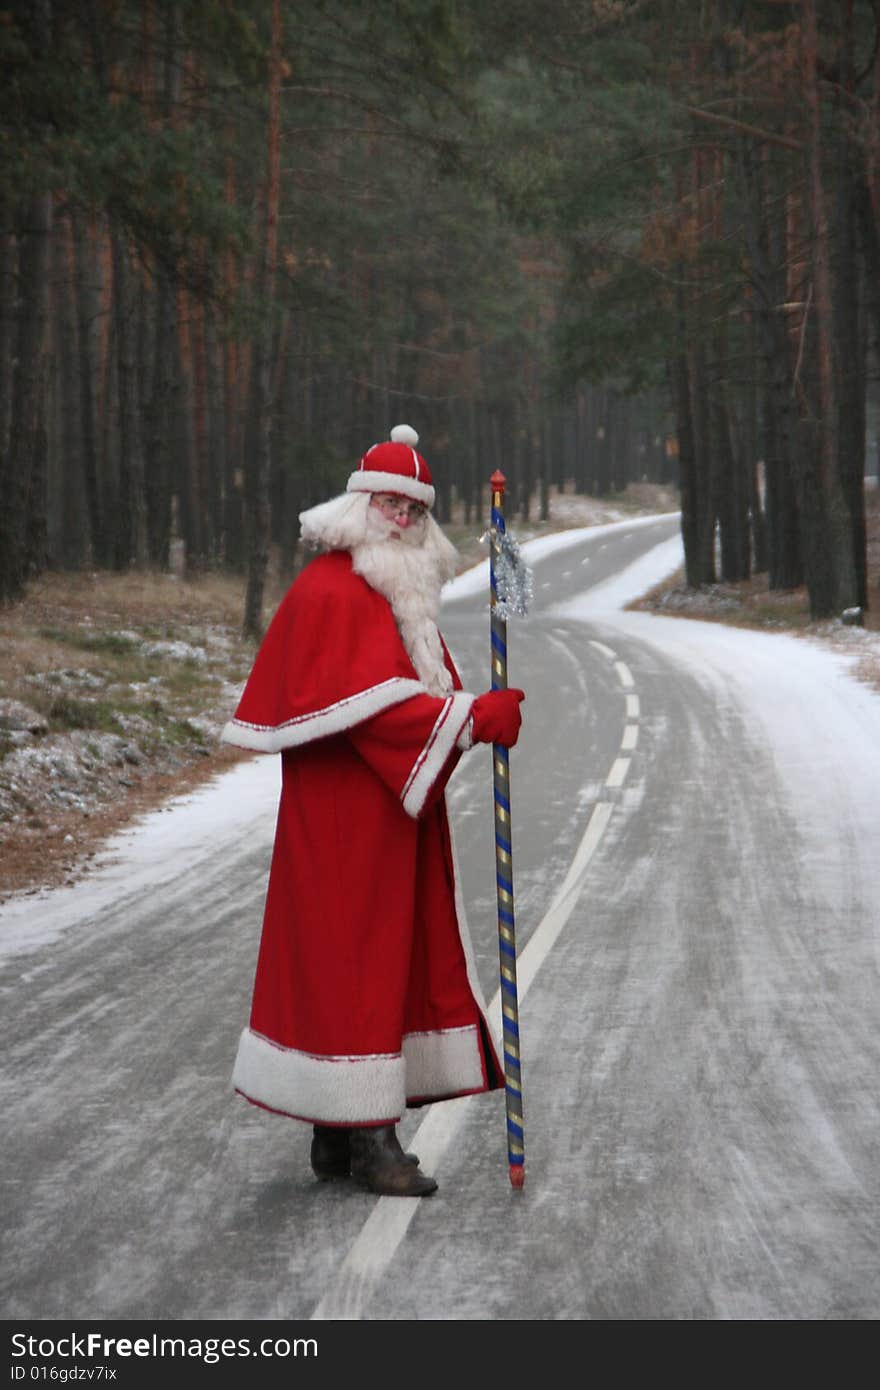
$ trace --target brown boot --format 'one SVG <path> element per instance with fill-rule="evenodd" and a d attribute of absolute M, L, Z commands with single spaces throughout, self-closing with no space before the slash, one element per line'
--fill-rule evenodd
<path fill-rule="evenodd" d="M 310 1155 L 311 1167 L 319 1180 L 324 1181 L 350 1177 L 351 1171 L 350 1128 L 342 1126 L 324 1126 L 315 1124 L 313 1128 L 313 1136 Z M 412 1165 L 418 1166 L 418 1157 L 412 1153 L 404 1153 L 404 1159 Z"/>
<path fill-rule="evenodd" d="M 401 1148 L 394 1125 L 372 1128 L 355 1127 L 350 1132 L 351 1174 L 359 1186 L 378 1195 L 420 1197 L 429 1195 L 438 1189 L 434 1179 L 420 1172 Z"/>
<path fill-rule="evenodd" d="M 322 1126 L 314 1125 L 310 1156 L 311 1166 L 318 1179 L 323 1181 L 341 1178 L 347 1178 L 350 1174 L 350 1130 L 346 1127 Z"/>

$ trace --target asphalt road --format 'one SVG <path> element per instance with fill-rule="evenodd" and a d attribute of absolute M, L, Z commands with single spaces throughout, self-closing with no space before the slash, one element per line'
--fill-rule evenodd
<path fill-rule="evenodd" d="M 2 972 L 3 1318 L 487 1320 L 636 1319 L 875 1319 L 880 1311 L 878 930 L 880 891 L 843 778 L 829 794 L 822 852 L 817 851 L 815 804 L 799 812 L 778 757 L 747 701 L 644 635 L 652 619 L 579 621 L 553 612 L 560 600 L 608 578 L 677 528 L 668 520 L 595 538 L 536 562 L 533 614 L 511 629 L 510 681 L 528 689 L 523 736 L 512 758 L 517 936 L 521 954 L 526 1183 L 520 1193 L 508 1185 L 503 1093 L 412 1113 L 402 1126 L 441 1185 L 429 1201 L 376 1200 L 346 1184 L 316 1184 L 309 1171 L 307 1127 L 259 1112 L 231 1094 L 228 1075 L 249 1001 L 273 826 L 273 774 L 260 759 L 266 798 L 251 822 L 228 831 L 218 805 L 216 835 L 173 845 L 152 874 L 97 898 L 69 889 L 55 941 L 11 959 Z M 497 987 L 489 750 L 479 748 L 462 760 L 448 794 L 478 965 L 487 998 Z M 442 626 L 470 688 L 489 685 L 485 601 L 473 598 L 446 606 Z"/>

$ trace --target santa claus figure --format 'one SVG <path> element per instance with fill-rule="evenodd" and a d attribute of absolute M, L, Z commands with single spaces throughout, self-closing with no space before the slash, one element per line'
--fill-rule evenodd
<path fill-rule="evenodd" d="M 320 1179 L 351 1176 L 361 1187 L 383 1195 L 426 1196 L 438 1186 L 401 1147 L 395 1128 L 406 1108 L 503 1087 L 503 1071 L 488 1027 L 465 922 L 444 798 L 445 785 L 463 751 L 478 743 L 516 744 L 520 723 L 520 689 L 466 693 L 436 624 L 442 585 L 454 574 L 456 552 L 430 514 L 436 494 L 414 430 L 404 424 L 363 456 L 343 495 L 301 514 L 302 538 L 321 552 L 304 567 L 275 612 L 225 740 L 282 756 L 282 789 L 249 1024 L 242 1033 L 233 1078 L 235 1088 L 253 1104 L 312 1124 L 311 1166 Z"/>

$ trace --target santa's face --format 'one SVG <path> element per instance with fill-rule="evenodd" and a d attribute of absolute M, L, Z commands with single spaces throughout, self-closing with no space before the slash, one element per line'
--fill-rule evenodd
<path fill-rule="evenodd" d="M 373 538 L 382 538 L 406 543 L 412 546 L 420 546 L 424 540 L 427 509 L 421 504 L 401 495 L 381 493 L 371 495 L 368 519 L 368 526 Z"/>

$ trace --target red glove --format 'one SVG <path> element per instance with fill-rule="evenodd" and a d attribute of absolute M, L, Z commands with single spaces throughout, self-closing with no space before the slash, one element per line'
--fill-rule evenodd
<path fill-rule="evenodd" d="M 489 691 L 477 697 L 471 709 L 473 743 L 496 743 L 509 748 L 516 744 L 522 720 L 519 705 L 525 698 L 525 692 L 517 687 Z"/>

